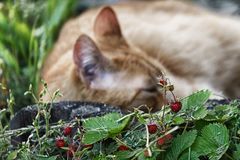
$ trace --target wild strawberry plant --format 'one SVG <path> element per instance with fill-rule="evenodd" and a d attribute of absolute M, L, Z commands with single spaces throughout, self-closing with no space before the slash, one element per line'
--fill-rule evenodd
<path fill-rule="evenodd" d="M 47 106 L 41 100 L 41 96 L 37 103 L 39 104 L 38 113 L 32 125 L 27 128 L 18 129 L 18 132 L 4 129 L 0 136 L 0 141 L 4 142 L 0 147 L 1 154 L 4 159 L 34 159 L 38 160 L 42 159 L 46 160 L 65 159 L 79 159 L 83 160 L 94 159 L 108 160 L 109 159 L 125 160 L 129 159 L 146 160 L 162 159 L 167 160 L 184 160 L 189 159 L 193 160 L 208 159 L 212 160 L 225 159 L 239 159 L 240 155 L 240 100 L 234 100 L 226 104 L 217 104 L 217 101 L 208 101 L 211 94 L 208 90 L 199 91 L 185 98 L 177 99 L 173 92 L 174 88 L 168 80 L 164 79 L 159 82 L 159 85 L 165 94 L 169 91 L 172 95 L 172 99 L 169 100 L 165 99 L 165 103 L 161 110 L 155 113 L 146 113 L 137 108 L 132 112 L 128 114 L 113 113 L 107 114 L 101 117 L 94 117 L 86 119 L 81 119 L 77 118 L 67 122 L 60 121 L 60 123 L 49 125 L 51 106 Z M 11 135 L 21 134 L 27 131 L 31 132 L 27 142 L 24 142 L 15 148 L 6 143 Z M 40 126 L 40 114 L 44 115 L 45 126 Z M 47 86 L 45 83 L 42 94 L 48 94 Z M 58 96 L 58 91 L 51 96 L 54 98 Z M 41 129 L 45 129 L 45 134 L 41 134 Z M 33 94 L 30 87 L 28 94 Z"/>

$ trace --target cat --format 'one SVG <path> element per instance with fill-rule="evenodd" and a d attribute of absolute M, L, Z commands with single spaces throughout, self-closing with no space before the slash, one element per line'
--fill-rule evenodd
<path fill-rule="evenodd" d="M 87 11 L 78 17 L 70 20 L 65 24 L 53 49 L 46 61 L 42 73 L 43 78 L 47 83 L 50 94 L 59 89 L 63 96 L 55 101 L 68 100 L 91 101 L 105 103 L 120 107 L 124 110 L 129 110 L 140 105 L 146 105 L 156 110 L 161 108 L 163 101 L 163 93 L 158 88 L 157 81 L 157 77 L 165 76 L 168 77 L 175 88 L 174 92 L 177 97 L 182 97 L 201 89 L 208 89 L 215 93 L 221 94 L 227 97 L 234 98 L 240 95 L 240 23 L 239 18 L 216 14 L 193 5 L 177 1 L 138 1 L 125 4 L 120 4 L 91 9 Z M 43 99 L 48 102 L 51 98 L 46 94 Z"/>

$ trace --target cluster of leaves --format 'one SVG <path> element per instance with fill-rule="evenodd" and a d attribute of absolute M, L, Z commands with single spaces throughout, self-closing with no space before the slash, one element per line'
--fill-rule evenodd
<path fill-rule="evenodd" d="M 210 91 L 200 91 L 180 100 L 182 104 L 182 108 L 178 113 L 173 112 L 169 106 L 165 106 L 165 109 L 155 113 L 145 113 L 136 108 L 132 113 L 124 115 L 117 113 L 111 113 L 101 117 L 96 117 L 85 119 L 80 119 L 76 118 L 67 124 L 61 121 L 57 124 L 45 128 L 46 134 L 40 135 L 41 127 L 37 121 L 38 116 L 32 126 L 30 135 L 27 142 L 23 143 L 17 148 L 13 149 L 9 146 L 2 152 L 2 156 L 9 160 L 16 159 L 42 159 L 46 160 L 65 159 L 97 159 L 101 160 L 114 159 L 124 160 L 131 159 L 139 159 L 137 160 L 149 159 L 184 160 L 189 159 L 193 160 L 206 159 L 214 160 L 223 159 L 234 159 L 238 160 L 240 156 L 240 124 L 239 120 L 240 116 L 239 101 L 235 100 L 225 105 L 217 105 L 206 103 L 210 95 Z M 41 108 L 41 113 L 45 113 L 45 120 L 48 121 L 48 113 L 50 108 L 45 109 Z M 8 139 L 7 136 L 10 131 L 6 131 L 1 137 L 1 141 Z M 150 132 L 149 124 L 156 124 L 157 128 L 153 127 Z M 66 131 L 66 125 L 72 127 L 71 134 L 69 130 Z M 164 139 L 167 135 L 171 135 L 168 140 Z M 3 146 L 7 143 L 1 143 Z M 57 91 L 54 95 L 58 95 Z"/>
<path fill-rule="evenodd" d="M 120 132 L 111 134 L 110 129 L 106 131 L 105 123 L 101 123 L 100 118 L 93 118 L 86 120 L 84 124 L 86 131 L 82 140 L 88 143 L 95 143 L 106 138 L 110 138 L 118 144 L 117 146 L 124 144 L 130 149 L 126 151 L 119 151 L 116 146 L 114 150 L 100 151 L 94 156 L 98 157 L 100 155 L 106 159 L 110 157 L 114 157 L 117 159 L 146 159 L 187 160 L 185 159 L 197 160 L 205 157 L 205 159 L 217 160 L 221 158 L 230 159 L 239 159 L 239 145 L 240 131 L 239 120 L 240 116 L 239 101 L 234 101 L 227 105 L 220 105 L 216 106 L 210 110 L 204 105 L 210 95 L 210 91 L 200 91 L 180 100 L 182 101 L 183 107 L 181 111 L 176 114 L 170 111 L 166 113 L 164 121 L 161 119 L 162 115 L 162 111 L 150 115 L 136 111 L 132 114 L 125 116 L 120 120 L 131 117 L 127 129 Z M 144 126 L 150 122 L 148 121 L 153 121 L 161 127 L 164 122 L 166 129 L 159 127 L 159 131 L 147 137 L 147 131 Z M 170 133 L 174 135 L 172 142 L 159 146 L 158 139 Z M 146 153 L 147 146 L 151 150 L 152 156 Z M 109 133 L 108 137 L 100 132 Z M 97 139 L 91 138 L 97 136 Z M 93 159 L 93 157 L 88 157 L 89 159 Z M 174 130 L 178 128 L 178 132 Z M 149 142 L 149 146 L 145 145 Z"/>
<path fill-rule="evenodd" d="M 7 0 L 0 3 L 0 77 L 0 81 L 4 86 L 4 87 L 12 90 L 12 93 L 16 99 L 17 106 L 26 106 L 34 101 L 30 98 L 22 95 L 28 88 L 29 84 L 33 84 L 35 94 L 37 90 L 40 78 L 40 70 L 47 54 L 52 47 L 63 22 L 73 11 L 76 5 L 77 1 L 63 1 L 60 3 L 56 0 L 46 1 L 36 0 L 38 1 L 27 0 L 17 1 Z M 6 104 L 1 105 L 1 101 L 7 100 L 6 95 L 0 90 L 0 107 Z"/>

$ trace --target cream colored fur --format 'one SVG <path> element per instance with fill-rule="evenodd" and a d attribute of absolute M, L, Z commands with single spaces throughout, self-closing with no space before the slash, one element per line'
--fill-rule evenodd
<path fill-rule="evenodd" d="M 196 90 L 205 89 L 210 89 L 215 93 L 230 97 L 235 97 L 240 96 L 240 20 L 235 17 L 220 15 L 215 14 L 188 4 L 174 1 L 160 1 L 155 2 L 133 2 L 130 4 L 122 4 L 111 6 L 115 12 L 121 29 L 122 37 L 117 46 L 114 39 L 110 37 L 102 42 L 101 38 L 94 31 L 94 25 L 97 16 L 102 8 L 92 9 L 76 18 L 69 21 L 65 24 L 61 32 L 58 40 L 52 52 L 46 61 L 43 71 L 43 77 L 49 85 L 49 90 L 52 92 L 59 87 L 64 96 L 58 100 L 82 100 L 102 102 L 129 108 L 124 105 L 138 105 L 149 101 L 141 101 L 148 97 L 159 98 L 153 107 L 159 108 L 162 102 L 161 93 L 149 96 L 145 94 L 142 97 L 132 100 L 136 94 L 135 90 L 148 87 L 150 79 L 148 74 L 155 71 L 140 68 L 130 64 L 125 69 L 115 73 L 110 72 L 105 74 L 102 79 L 98 79 L 90 83 L 90 86 L 86 86 L 83 75 L 77 76 L 76 66 L 73 61 L 74 44 L 80 35 L 85 34 L 91 38 L 104 56 L 112 60 L 119 59 L 128 61 L 130 56 L 124 57 L 124 51 L 135 56 L 145 60 L 157 68 L 156 73 L 164 72 L 170 79 L 175 86 L 175 92 L 178 97 L 185 96 Z M 45 100 L 50 99 L 46 95 Z"/>

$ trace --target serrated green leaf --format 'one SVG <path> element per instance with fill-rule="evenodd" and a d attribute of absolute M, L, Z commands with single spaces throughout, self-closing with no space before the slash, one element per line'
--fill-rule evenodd
<path fill-rule="evenodd" d="M 208 112 L 207 117 L 206 115 L 205 120 L 212 121 L 216 120 L 221 121 L 226 121 L 231 119 L 237 116 L 239 111 L 239 110 L 237 106 L 227 105 L 220 105 L 215 107 L 214 108 L 214 109 Z"/>
<path fill-rule="evenodd" d="M 197 153 L 193 151 L 189 152 L 188 151 L 184 153 L 180 156 L 179 160 L 199 160 L 199 157 L 198 159 L 199 155 Z"/>
<path fill-rule="evenodd" d="M 198 107 L 204 106 L 204 102 L 205 104 L 206 102 L 209 98 L 211 94 L 211 92 L 207 90 L 203 90 L 196 92 L 189 96 L 184 98 L 181 100 L 182 104 L 182 110 L 180 111 L 184 111 L 190 109 L 196 109 Z"/>
<path fill-rule="evenodd" d="M 185 151 L 184 150 L 191 146 L 194 142 L 196 138 L 197 134 L 197 131 L 195 130 L 191 130 L 193 131 L 186 132 L 181 135 L 178 135 L 173 141 L 171 146 L 168 150 L 166 154 L 166 158 L 164 159 L 169 160 L 177 160 L 181 153 Z"/>
<path fill-rule="evenodd" d="M 96 143 L 96 142 L 106 138 L 108 137 L 108 130 L 101 129 L 97 129 L 95 130 L 90 130 L 85 133 L 83 137 L 83 143 L 87 144 L 91 144 Z"/>
<path fill-rule="evenodd" d="M 97 117 L 91 118 L 84 120 L 83 125 L 84 130 L 85 128 L 85 132 L 83 138 L 83 143 L 88 144 L 92 144 L 108 137 L 114 136 L 120 132 L 127 124 L 130 118 L 131 117 L 128 117 L 122 121 L 120 122 L 117 121 L 122 117 L 119 113 L 111 113 L 101 117 Z"/>
<path fill-rule="evenodd" d="M 133 148 L 137 148 L 145 145 L 146 143 L 146 132 L 141 130 L 133 130 L 135 131 L 130 131 L 125 134 L 123 138 L 124 139 L 124 143 L 125 141 L 129 146 Z"/>
<path fill-rule="evenodd" d="M 225 153 L 229 146 L 229 134 L 227 129 L 223 124 L 219 124 L 215 123 L 216 124 L 210 124 L 202 129 L 201 134 L 201 136 L 198 136 L 195 142 L 192 147 L 194 151 L 198 153 L 198 155 L 204 155 L 208 156 L 210 160 L 217 160 L 221 158 L 224 153 Z"/>
<path fill-rule="evenodd" d="M 168 124 L 172 122 L 173 115 L 171 114 L 166 114 L 164 118 L 165 123 Z"/>
<path fill-rule="evenodd" d="M 202 106 L 203 107 L 196 108 L 198 109 L 194 111 L 193 114 L 194 119 L 197 120 L 203 119 L 205 116 L 206 118 L 206 116 L 208 112 L 206 108 Z"/>
<path fill-rule="evenodd" d="M 179 117 L 174 117 L 173 122 L 175 125 L 179 125 L 184 123 L 185 121 L 183 118 L 178 116 Z"/>

